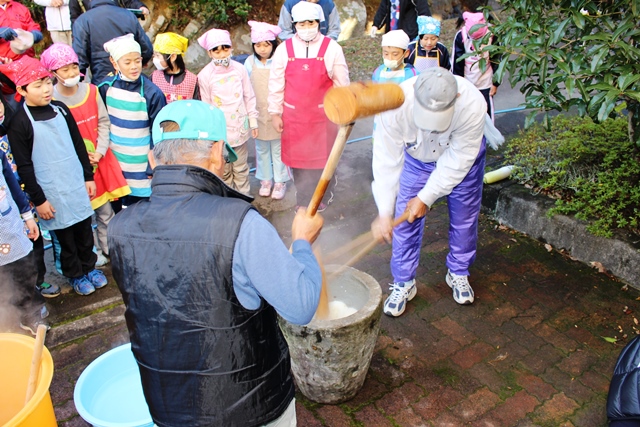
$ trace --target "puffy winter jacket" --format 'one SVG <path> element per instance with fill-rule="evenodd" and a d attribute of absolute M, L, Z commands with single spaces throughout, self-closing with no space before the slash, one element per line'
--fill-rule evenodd
<path fill-rule="evenodd" d="M 404 30 L 411 40 L 415 39 L 418 35 L 417 16 L 430 16 L 431 14 L 427 0 L 399 0 L 399 12 L 398 29 Z M 390 29 L 391 0 L 381 0 L 373 21 L 373 25 L 378 28 L 382 28 L 385 24 L 387 33 Z"/>
<path fill-rule="evenodd" d="M 90 66 L 93 77 L 92 81 L 97 84 L 104 80 L 108 73 L 112 72 L 113 68 L 109 59 L 109 54 L 104 49 L 104 43 L 116 37 L 132 33 L 136 41 L 140 44 L 143 63 L 146 64 L 151 58 L 153 54 L 152 44 L 133 13 L 116 5 L 115 0 L 93 0 L 91 9 L 81 15 L 73 25 L 73 49 L 78 55 L 80 69 L 82 73 Z"/>
<path fill-rule="evenodd" d="M 607 402 L 607 416 L 610 421 L 627 421 L 636 420 L 640 426 L 640 336 L 636 336 L 622 351 L 616 364 L 610 386 Z M 637 425 L 626 423 L 622 425 Z"/>
<path fill-rule="evenodd" d="M 89 10 L 93 7 L 95 2 L 91 0 L 68 0 L 71 23 L 73 24 L 78 17 L 84 12 Z M 139 9 L 142 7 L 147 7 L 146 5 L 138 0 L 118 0 L 117 5 L 124 8 L 133 9 Z"/>

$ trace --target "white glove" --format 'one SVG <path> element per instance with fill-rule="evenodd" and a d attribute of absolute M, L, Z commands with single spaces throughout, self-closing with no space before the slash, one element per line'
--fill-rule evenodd
<path fill-rule="evenodd" d="M 378 28 L 376 26 L 372 26 L 370 32 L 370 37 L 374 38 L 374 36 L 375 38 L 378 31 Z"/>

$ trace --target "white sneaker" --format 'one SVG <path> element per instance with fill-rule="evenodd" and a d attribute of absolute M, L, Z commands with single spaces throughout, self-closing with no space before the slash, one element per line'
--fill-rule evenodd
<path fill-rule="evenodd" d="M 264 181 L 260 181 L 261 185 L 261 187 L 259 191 L 259 195 L 263 197 L 268 197 L 271 193 L 272 182 L 270 180 L 268 181 L 262 180 Z"/>
<path fill-rule="evenodd" d="M 96 265 L 95 263 L 95 267 L 102 267 L 108 264 L 109 263 L 109 259 L 100 251 L 98 251 Z"/>
<path fill-rule="evenodd" d="M 275 183 L 272 194 L 271 195 L 272 199 L 279 200 L 283 199 L 285 197 L 286 189 L 286 183 Z"/>
<path fill-rule="evenodd" d="M 415 279 L 407 282 L 397 282 L 389 285 L 391 293 L 385 301 L 383 310 L 386 315 L 394 317 L 397 317 L 403 314 L 406 308 L 406 303 L 414 298 L 417 293 L 417 289 L 415 285 Z"/>
<path fill-rule="evenodd" d="M 446 277 L 446 281 L 448 285 L 452 288 L 453 292 L 453 297 L 455 301 L 459 304 L 464 305 L 472 304 L 474 301 L 474 293 L 470 285 L 468 280 L 468 276 L 461 275 L 457 275 L 448 270 Z"/>

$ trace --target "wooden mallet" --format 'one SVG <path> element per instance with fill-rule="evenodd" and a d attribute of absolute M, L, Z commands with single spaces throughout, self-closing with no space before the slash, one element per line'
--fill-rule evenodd
<path fill-rule="evenodd" d="M 314 217 L 337 168 L 338 163 L 346 145 L 348 138 L 357 119 L 373 115 L 400 107 L 404 101 L 404 94 L 401 88 L 395 84 L 378 84 L 371 82 L 357 82 L 345 87 L 334 87 L 327 92 L 324 98 L 324 110 L 329 120 L 340 126 L 338 133 L 328 159 L 316 188 L 306 211 L 308 217 Z M 316 314 L 317 318 L 326 318 L 329 311 L 327 290 L 324 269 L 321 264 L 323 281 L 319 304 Z"/>

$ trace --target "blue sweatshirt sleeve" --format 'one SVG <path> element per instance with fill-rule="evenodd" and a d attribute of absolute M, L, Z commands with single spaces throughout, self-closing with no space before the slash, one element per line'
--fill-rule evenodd
<path fill-rule="evenodd" d="M 273 226 L 256 211 L 250 210 L 244 218 L 234 249 L 232 272 L 234 290 L 239 301 L 246 309 L 254 310 L 259 308 L 263 299 L 274 308 L 284 318 L 291 323 L 303 325 L 309 323 L 313 317 L 318 305 L 322 279 L 320 268 L 308 242 L 301 240 L 294 241 L 292 254 L 285 246 Z"/>
<path fill-rule="evenodd" d="M 25 194 L 22 190 L 13 172 L 10 164 L 4 152 L 0 150 L 0 154 L 2 165 L 2 172 L 9 188 L 12 197 L 18 207 L 21 214 L 27 213 L 31 210 L 29 202 Z"/>

